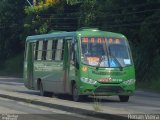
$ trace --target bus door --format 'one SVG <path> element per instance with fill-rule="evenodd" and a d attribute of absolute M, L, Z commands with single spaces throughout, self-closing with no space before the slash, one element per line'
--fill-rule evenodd
<path fill-rule="evenodd" d="M 74 82 L 76 80 L 76 76 L 78 76 L 77 73 L 77 69 L 76 68 L 77 65 L 76 62 L 77 64 L 76 59 L 77 52 L 76 54 L 77 48 L 77 43 L 75 38 L 73 38 L 70 43 L 68 48 L 69 52 L 69 58 L 68 62 L 69 66 L 69 74 L 68 78 L 69 80 L 68 81 L 70 82 L 69 86 L 70 84 L 69 88 L 71 89 L 69 89 L 71 94 L 72 94 L 71 83 L 72 79 Z"/>
<path fill-rule="evenodd" d="M 70 85 L 68 80 L 69 68 L 69 59 L 70 53 L 69 55 L 69 50 L 71 46 L 70 45 L 72 38 L 73 37 L 65 37 L 67 38 L 59 39 L 57 43 L 57 47 L 55 53 L 55 61 L 56 61 L 54 66 L 56 66 L 52 68 L 54 68 L 54 80 L 55 78 L 54 82 L 58 83 L 54 85 L 57 85 L 55 86 L 53 91 L 57 92 L 58 93 L 69 93 L 70 91 Z"/>
<path fill-rule="evenodd" d="M 63 66 L 64 70 L 64 91 L 67 93 L 71 93 L 71 88 L 70 90 L 71 86 L 70 75 L 69 74 L 73 72 L 74 75 L 74 69 L 73 71 L 74 68 L 71 69 L 73 70 L 70 70 L 70 67 L 72 67 L 71 63 L 70 63 L 72 58 L 72 61 L 74 56 L 73 53 L 74 52 L 72 48 L 73 48 L 73 45 L 74 37 L 67 37 L 69 38 L 65 38 L 65 42 L 64 53 L 64 68 Z M 73 65 L 73 60 L 72 63 Z"/>
<path fill-rule="evenodd" d="M 26 60 L 26 65 L 27 69 L 26 67 L 27 76 L 25 77 L 27 77 L 26 80 L 28 81 L 26 81 L 29 88 L 33 88 L 34 87 L 33 78 L 33 64 L 34 60 L 35 48 L 35 43 L 27 43 L 27 51 L 26 55 L 27 53 Z"/>
<path fill-rule="evenodd" d="M 62 38 L 56 38 L 52 40 L 48 40 L 47 51 L 48 51 L 46 55 L 47 55 L 47 61 L 43 62 L 45 65 L 45 69 L 43 65 L 43 69 L 42 73 L 46 75 L 40 78 L 44 79 L 43 80 L 44 85 L 43 85 L 45 90 L 48 91 L 50 91 L 56 93 L 64 93 L 64 81 L 63 83 L 64 79 L 64 53 L 65 49 L 64 44 L 64 39 Z M 53 60 L 49 61 L 50 57 Z M 52 49 L 52 51 L 48 50 L 51 49 Z"/>

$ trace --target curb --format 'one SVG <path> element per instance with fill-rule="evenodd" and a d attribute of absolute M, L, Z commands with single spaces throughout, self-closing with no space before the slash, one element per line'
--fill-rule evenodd
<path fill-rule="evenodd" d="M 121 115 L 117 115 L 113 114 L 113 115 L 111 114 L 98 112 L 90 110 L 87 110 L 85 109 L 72 107 L 61 105 L 56 104 L 52 103 L 47 103 L 39 101 L 29 99 L 17 97 L 9 95 L 3 94 L 0 93 L 0 97 L 6 98 L 8 99 L 15 100 L 23 102 L 32 104 L 37 105 L 39 105 L 47 107 L 61 110 L 77 114 L 89 116 L 97 118 L 116 120 L 118 119 L 119 120 L 128 120 L 127 116 Z"/>

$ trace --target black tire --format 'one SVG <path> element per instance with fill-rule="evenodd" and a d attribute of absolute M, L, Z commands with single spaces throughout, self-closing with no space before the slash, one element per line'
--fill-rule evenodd
<path fill-rule="evenodd" d="M 121 102 L 128 102 L 129 100 L 129 96 L 125 95 L 119 95 L 119 98 Z"/>
<path fill-rule="evenodd" d="M 71 95 L 65 94 L 58 94 L 57 97 L 61 99 L 68 100 L 72 100 L 72 99 Z"/>
<path fill-rule="evenodd" d="M 51 97 L 53 94 L 49 92 L 44 91 L 42 82 L 41 81 L 39 85 L 40 91 L 40 96 L 42 96 Z"/>
<path fill-rule="evenodd" d="M 84 102 L 89 100 L 89 99 L 88 95 L 82 95 L 81 98 L 82 102 L 83 100 Z"/>
<path fill-rule="evenodd" d="M 78 94 L 78 90 L 76 84 L 74 84 L 72 88 L 73 88 L 72 91 L 72 93 L 73 101 L 77 102 L 81 100 L 81 96 L 79 95 Z"/>

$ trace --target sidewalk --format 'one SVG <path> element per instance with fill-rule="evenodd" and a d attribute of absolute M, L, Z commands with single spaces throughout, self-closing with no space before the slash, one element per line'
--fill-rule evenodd
<path fill-rule="evenodd" d="M 0 90 L 0 97 L 6 98 L 14 100 L 20 101 L 37 105 L 44 106 L 48 107 L 65 111 L 78 114 L 81 114 L 94 117 L 106 119 L 113 119 L 113 120 L 118 118 L 119 120 L 123 120 L 127 119 L 127 114 L 135 113 L 133 112 L 126 111 L 122 108 L 114 108 L 105 106 L 105 107 L 100 105 L 100 102 L 99 105 L 100 111 L 96 111 L 94 107 L 95 104 L 97 104 L 93 102 L 89 104 L 87 103 L 76 102 L 54 98 L 42 97 L 37 95 L 33 95 L 24 93 L 21 93 L 9 91 Z"/>

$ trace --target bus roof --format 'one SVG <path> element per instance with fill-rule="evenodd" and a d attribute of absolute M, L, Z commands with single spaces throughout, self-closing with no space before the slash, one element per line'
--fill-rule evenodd
<path fill-rule="evenodd" d="M 81 30 L 77 31 L 77 35 L 78 34 L 82 36 L 100 36 L 107 37 L 105 36 L 112 37 L 125 38 L 125 36 L 123 34 L 111 32 L 105 31 L 100 30 L 96 28 L 87 28 L 83 29 L 79 29 Z"/>
<path fill-rule="evenodd" d="M 42 40 L 46 39 L 57 38 L 62 38 L 67 37 L 65 38 L 70 37 L 75 37 L 76 36 L 76 32 L 51 32 L 53 33 L 45 34 L 38 35 L 28 36 L 26 40 L 27 41 L 33 41 L 39 39 L 44 39 Z"/>
<path fill-rule="evenodd" d="M 112 37 L 125 38 L 125 36 L 123 34 L 111 32 L 103 31 L 99 30 L 96 28 L 84 28 L 86 29 L 81 29 L 77 31 L 72 32 L 60 31 L 56 32 L 52 32 L 48 34 L 44 34 L 38 35 L 28 36 L 26 40 L 27 41 L 36 41 L 38 39 L 43 39 L 41 40 L 56 38 L 65 38 L 63 37 L 67 38 L 76 37 L 77 35 L 84 36 L 105 36 L 103 37 L 107 36 Z"/>

